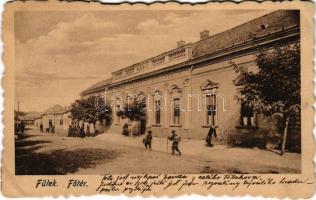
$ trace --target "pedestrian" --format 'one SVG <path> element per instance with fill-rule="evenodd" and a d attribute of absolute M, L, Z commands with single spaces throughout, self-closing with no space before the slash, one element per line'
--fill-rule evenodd
<path fill-rule="evenodd" d="M 122 134 L 125 136 L 129 136 L 128 124 L 126 122 L 123 126 L 123 130 Z"/>
<path fill-rule="evenodd" d="M 51 133 L 55 133 L 55 126 L 52 126 L 51 129 Z"/>
<path fill-rule="evenodd" d="M 68 128 L 68 137 L 72 137 L 73 133 L 73 129 L 71 123 Z"/>
<path fill-rule="evenodd" d="M 212 138 L 213 134 L 216 139 L 217 136 L 216 129 L 214 125 L 213 124 L 210 128 L 207 136 L 206 139 L 207 146 L 211 147 L 213 146 L 212 142 Z"/>
<path fill-rule="evenodd" d="M 88 136 L 90 136 L 90 128 L 89 124 L 87 124 L 86 129 L 86 136 L 90 137 Z"/>
<path fill-rule="evenodd" d="M 71 137 L 77 137 L 77 128 L 76 124 L 73 124 L 72 127 L 72 132 Z"/>
<path fill-rule="evenodd" d="M 53 125 L 51 123 L 49 126 L 49 133 L 52 133 L 53 131 Z"/>
<path fill-rule="evenodd" d="M 149 148 L 147 149 L 151 150 L 152 136 L 152 132 L 150 129 L 147 133 L 146 137 L 143 139 L 143 143 L 144 143 L 146 149 Z"/>
<path fill-rule="evenodd" d="M 179 149 L 179 144 L 181 140 L 181 137 L 176 134 L 174 129 L 173 131 L 172 129 L 172 133 L 171 136 L 168 137 L 169 140 L 172 141 L 172 154 L 173 156 L 176 150 L 179 154 L 180 157 L 181 155 L 181 151 Z"/>
<path fill-rule="evenodd" d="M 83 138 L 85 137 L 84 124 L 82 124 L 80 130 L 80 137 Z"/>
<path fill-rule="evenodd" d="M 41 122 L 40 127 L 40 132 L 43 133 L 43 124 Z"/>
<path fill-rule="evenodd" d="M 19 133 L 17 132 L 18 128 L 18 124 L 17 121 L 15 121 L 14 132 L 15 134 Z"/>
<path fill-rule="evenodd" d="M 90 123 L 89 127 L 90 125 L 90 132 L 91 136 L 93 136 L 94 138 L 95 134 L 95 130 L 94 123 Z"/>
<path fill-rule="evenodd" d="M 78 123 L 75 129 L 75 137 L 81 137 L 80 130 L 81 130 L 79 125 Z"/>
<path fill-rule="evenodd" d="M 21 121 L 21 133 L 24 134 L 25 126 L 25 125 L 24 121 Z"/>

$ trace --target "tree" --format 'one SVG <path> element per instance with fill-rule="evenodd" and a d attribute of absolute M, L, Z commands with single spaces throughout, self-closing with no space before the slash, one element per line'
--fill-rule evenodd
<path fill-rule="evenodd" d="M 111 115 L 112 115 L 112 111 L 110 106 L 105 104 L 105 102 L 103 98 L 94 96 L 90 96 L 89 98 L 76 100 L 71 106 L 71 110 L 72 118 L 78 122 L 82 120 L 84 121 L 88 121 L 94 123 L 98 120 L 102 120 L 104 119 L 108 122 L 110 122 L 112 118 Z"/>
<path fill-rule="evenodd" d="M 125 104 L 123 109 L 118 112 L 118 116 L 124 116 L 132 120 L 138 119 L 141 117 L 146 115 L 146 104 L 145 100 L 142 99 L 138 99 L 136 98 L 131 101 L 133 102 L 127 103 Z"/>
<path fill-rule="evenodd" d="M 293 44 L 280 47 L 276 47 L 271 50 L 262 51 L 257 54 L 255 61 L 258 67 L 258 71 L 249 71 L 246 67 L 232 63 L 238 76 L 235 80 L 235 82 L 239 87 L 239 95 L 237 98 L 241 103 L 259 113 L 263 113 L 267 116 L 276 116 L 280 119 L 281 129 L 283 133 L 281 152 L 283 155 L 285 149 L 288 127 L 290 117 L 300 113 L 300 106 L 301 102 L 300 93 L 300 48 L 299 44 Z"/>

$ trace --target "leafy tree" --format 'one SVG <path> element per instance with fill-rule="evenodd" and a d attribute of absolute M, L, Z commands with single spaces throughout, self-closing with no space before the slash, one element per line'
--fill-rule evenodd
<path fill-rule="evenodd" d="M 123 108 L 123 109 L 117 112 L 118 117 L 119 116 L 126 117 L 132 120 L 138 119 L 142 116 L 145 116 L 146 114 L 146 103 L 144 99 L 138 98 L 134 98 L 130 103 L 126 103 Z"/>
<path fill-rule="evenodd" d="M 271 50 L 263 51 L 259 52 L 255 60 L 258 67 L 258 71 L 250 71 L 245 67 L 232 63 L 237 74 L 239 74 L 235 81 L 239 87 L 240 94 L 237 98 L 241 103 L 259 113 L 263 113 L 267 116 L 276 116 L 280 119 L 281 127 L 283 134 L 281 153 L 282 155 L 284 153 L 289 121 L 290 117 L 300 113 L 300 106 L 301 102 L 300 95 L 300 48 L 299 44 L 288 45 L 280 47 L 276 47 Z"/>
<path fill-rule="evenodd" d="M 112 111 L 110 106 L 105 104 L 105 102 L 103 98 L 94 96 L 90 96 L 89 98 L 76 100 L 71 106 L 71 110 L 72 118 L 78 122 L 81 120 L 86 121 L 88 121 L 94 123 L 98 120 L 103 120 L 104 118 L 107 122 L 111 122 L 112 116 L 111 118 Z"/>

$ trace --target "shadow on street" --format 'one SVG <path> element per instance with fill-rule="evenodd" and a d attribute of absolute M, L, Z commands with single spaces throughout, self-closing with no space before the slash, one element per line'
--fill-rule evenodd
<path fill-rule="evenodd" d="M 80 168 L 94 168 L 97 164 L 106 162 L 116 158 L 118 153 L 112 151 L 100 149 L 86 149 L 66 150 L 62 149 L 46 152 L 35 152 L 44 146 L 40 145 L 42 144 L 50 143 L 50 141 L 41 140 L 31 141 L 20 139 L 16 141 L 15 156 L 15 175 L 64 175 L 68 173 L 72 173 L 76 172 Z"/>

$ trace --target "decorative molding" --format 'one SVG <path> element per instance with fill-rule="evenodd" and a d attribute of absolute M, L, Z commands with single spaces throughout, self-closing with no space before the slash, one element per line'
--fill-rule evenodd
<path fill-rule="evenodd" d="M 152 87 L 148 86 L 146 89 L 146 92 L 149 96 L 151 94 L 153 90 Z"/>
<path fill-rule="evenodd" d="M 188 77 L 187 80 L 186 78 L 183 82 L 183 86 L 185 87 L 188 87 L 191 81 Z"/>
<path fill-rule="evenodd" d="M 156 98 L 161 97 L 162 96 L 162 92 L 158 89 L 155 89 L 152 94 L 153 97 Z"/>
<path fill-rule="evenodd" d="M 182 91 L 177 85 L 173 84 L 169 87 L 168 91 L 170 94 L 173 100 L 173 98 L 180 98 L 182 95 Z"/>
<path fill-rule="evenodd" d="M 203 90 L 209 90 L 216 89 L 220 86 L 219 85 L 218 83 L 215 83 L 209 80 L 207 80 L 200 86 L 201 90 L 205 91 Z"/>
<path fill-rule="evenodd" d="M 169 83 L 165 83 L 163 86 L 163 89 L 168 90 L 169 86 Z"/>

